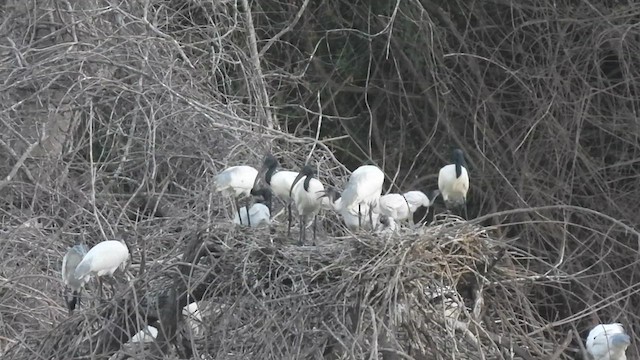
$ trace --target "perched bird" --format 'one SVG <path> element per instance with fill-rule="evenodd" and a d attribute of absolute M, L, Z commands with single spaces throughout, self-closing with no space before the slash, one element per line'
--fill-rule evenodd
<path fill-rule="evenodd" d="M 305 165 L 299 173 L 294 181 L 290 190 L 290 195 L 297 209 L 300 219 L 300 234 L 299 245 L 304 244 L 307 219 L 308 215 L 313 217 L 313 243 L 315 246 L 317 221 L 317 214 L 322 206 L 322 200 L 325 190 L 323 184 L 318 180 L 314 178 L 315 173 L 315 169 L 309 165 Z"/>
<path fill-rule="evenodd" d="M 215 190 L 221 192 L 225 195 L 233 197 L 238 215 L 240 218 L 240 208 L 238 202 L 238 198 L 242 196 L 249 196 L 258 175 L 258 170 L 250 166 L 241 165 L 243 166 L 233 166 L 226 169 L 220 173 L 215 177 Z"/>
<path fill-rule="evenodd" d="M 626 334 L 624 329 L 620 323 L 615 323 L 611 324 L 600 324 L 594 327 L 587 336 L 586 345 L 587 350 L 594 360 L 626 360 L 627 358 L 625 353 L 627 348 L 630 344 L 630 337 Z"/>
<path fill-rule="evenodd" d="M 378 212 L 398 221 L 409 219 L 413 223 L 413 215 L 419 207 L 430 207 L 441 192 L 438 190 L 433 190 L 427 195 L 420 191 L 410 191 L 403 194 L 394 193 L 381 196 L 379 200 Z"/>
<path fill-rule="evenodd" d="M 236 214 L 233 221 L 236 224 L 247 224 L 252 227 L 258 227 L 265 224 L 269 226 L 270 222 L 272 194 L 268 187 L 263 189 L 254 189 L 250 191 L 253 196 L 262 196 L 262 199 L 256 200 L 256 202 L 247 209 L 244 206 L 239 213 L 240 217 Z M 249 219 L 246 218 L 248 214 Z"/>
<path fill-rule="evenodd" d="M 79 244 L 69 248 L 69 249 L 63 258 L 62 267 L 62 278 L 66 286 L 70 288 L 72 292 L 72 295 L 66 299 L 68 309 L 70 314 L 72 313 L 75 308 L 77 303 L 79 303 L 82 289 L 84 285 L 83 279 L 76 277 L 75 272 L 76 268 L 88 251 L 87 247 L 83 244 Z"/>
<path fill-rule="evenodd" d="M 390 217 L 383 214 L 379 215 L 378 220 L 376 227 L 375 232 L 384 234 L 387 233 L 391 233 L 396 231 L 397 229 L 397 225 L 394 219 L 391 217 Z"/>
<path fill-rule="evenodd" d="M 256 183 L 264 173 L 265 181 L 269 186 L 273 192 L 285 202 L 287 206 L 288 228 L 288 234 L 289 234 L 292 221 L 291 204 L 290 192 L 292 185 L 298 174 L 297 172 L 284 170 L 278 170 L 278 160 L 273 155 L 269 154 L 265 157 L 262 167 L 256 179 Z"/>
<path fill-rule="evenodd" d="M 108 240 L 99 243 L 90 249 L 75 269 L 75 277 L 79 279 L 84 283 L 88 282 L 92 275 L 97 276 L 100 283 L 100 289 L 102 289 L 101 277 L 105 275 L 112 275 L 117 269 L 125 264 L 130 254 L 127 246 L 123 241 L 113 240 Z"/>
<path fill-rule="evenodd" d="M 140 331 L 130 338 L 129 343 L 146 343 L 153 342 L 158 334 L 158 330 L 155 326 L 147 325 L 144 329 Z"/>
<path fill-rule="evenodd" d="M 440 169 L 438 179 L 438 188 L 448 209 L 456 207 L 464 207 L 465 218 L 468 218 L 467 214 L 466 199 L 467 193 L 469 189 L 469 176 L 465 164 L 464 156 L 461 149 L 455 149 L 453 152 L 453 164 L 448 164 Z"/>
<path fill-rule="evenodd" d="M 336 211 L 343 219 L 346 226 L 350 231 L 354 232 L 361 228 L 364 229 L 371 229 L 370 222 L 365 222 L 362 226 L 358 213 L 358 209 L 349 209 L 342 206 L 342 198 L 340 193 L 334 188 L 328 188 L 325 192 L 325 197 L 323 197 L 323 209 L 328 209 Z M 373 224 L 379 225 L 379 215 L 376 211 L 371 214 L 373 223 Z M 365 204 L 360 206 L 360 210 L 364 213 L 369 213 L 369 206 Z"/>
<path fill-rule="evenodd" d="M 184 307 L 182 310 L 182 314 L 188 327 L 192 332 L 193 334 L 197 335 L 201 334 L 204 328 L 203 325 L 203 320 L 202 313 L 200 310 L 197 302 L 192 302 Z"/>
<path fill-rule="evenodd" d="M 373 165 L 364 165 L 356 169 L 351 175 L 349 181 L 342 194 L 339 212 L 343 209 L 352 210 L 358 209 L 358 219 L 360 227 L 362 222 L 361 219 L 363 212 L 362 205 L 368 205 L 368 209 L 370 222 L 372 227 L 374 226 L 373 215 L 373 208 L 377 207 L 377 203 L 381 195 L 384 181 L 384 173 L 377 167 Z"/>

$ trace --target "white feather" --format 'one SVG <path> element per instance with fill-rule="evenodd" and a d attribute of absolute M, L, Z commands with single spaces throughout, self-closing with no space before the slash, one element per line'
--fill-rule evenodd
<path fill-rule="evenodd" d="M 249 207 L 249 214 L 251 227 L 256 227 L 271 224 L 269 208 L 265 205 L 261 203 L 255 203 Z M 240 209 L 242 225 L 248 224 L 246 206 Z M 240 224 L 240 219 L 236 211 L 233 222 L 236 224 Z"/>
<path fill-rule="evenodd" d="M 185 318 L 186 323 L 194 334 L 199 335 L 204 331 L 204 327 L 202 313 L 199 309 L 198 302 L 192 302 L 183 308 L 182 313 Z"/>
<path fill-rule="evenodd" d="M 293 171 L 288 171 L 282 170 L 274 173 L 271 178 L 269 185 L 274 194 L 275 194 L 284 200 L 290 199 L 289 192 L 294 181 L 298 175 L 298 173 Z"/>
<path fill-rule="evenodd" d="M 587 351 L 590 353 L 594 360 L 626 360 L 627 358 L 625 352 L 630 343 L 630 337 L 626 334 L 624 329 L 621 324 L 617 323 L 611 324 L 599 324 L 592 329 L 587 337 L 586 344 Z"/>
<path fill-rule="evenodd" d="M 461 205 L 465 203 L 468 190 L 469 190 L 469 176 L 466 168 L 462 166 L 460 177 L 456 177 L 456 164 L 450 164 L 440 168 L 438 179 L 438 186 L 441 193 L 446 204 Z"/>
<path fill-rule="evenodd" d="M 239 197 L 240 195 L 249 196 L 255 182 L 258 172 L 254 167 L 242 165 L 240 166 L 235 166 L 227 168 L 222 172 L 215 176 L 215 190 L 229 196 Z"/>
<path fill-rule="evenodd" d="M 363 229 L 371 229 L 370 221 L 368 213 L 369 213 L 369 206 L 365 204 L 361 205 L 360 209 L 361 211 L 360 220 L 357 207 L 354 209 L 348 209 L 342 206 L 342 198 L 337 198 L 333 203 L 330 208 L 334 210 L 342 217 L 347 228 L 352 231 L 357 231 L 359 228 L 359 224 L 362 223 Z M 373 211 L 372 215 L 373 223 L 378 224 L 379 214 Z M 325 205 L 323 202 L 323 208 Z M 327 199 L 326 197 L 323 199 Z"/>
<path fill-rule="evenodd" d="M 158 329 L 152 326 L 146 326 L 145 328 L 137 333 L 133 336 L 131 338 L 129 341 L 131 343 L 146 343 L 154 341 L 158 334 Z"/>
<path fill-rule="evenodd" d="M 320 181 L 314 178 L 311 178 L 308 189 L 304 190 L 304 184 L 306 180 L 306 175 L 299 180 L 291 190 L 292 198 L 299 215 L 312 216 L 316 215 L 322 206 L 323 202 L 324 186 Z"/>
<path fill-rule="evenodd" d="M 114 240 L 107 240 L 99 243 L 90 249 L 75 269 L 75 276 L 80 279 L 85 283 L 90 279 L 91 275 L 99 276 L 108 275 L 113 275 L 116 269 L 126 262 L 129 257 L 129 252 L 127 246 L 120 241 Z"/>
<path fill-rule="evenodd" d="M 371 165 L 364 165 L 356 169 L 351 175 L 348 183 L 342 194 L 342 200 L 340 209 L 345 208 L 349 210 L 353 210 L 358 211 L 358 205 L 360 205 L 362 214 L 362 205 L 366 205 L 376 207 L 381 194 L 384 181 L 384 173 L 378 167 Z"/>

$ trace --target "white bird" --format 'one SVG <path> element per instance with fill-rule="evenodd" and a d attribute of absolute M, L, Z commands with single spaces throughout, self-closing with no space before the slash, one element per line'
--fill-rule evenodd
<path fill-rule="evenodd" d="M 455 207 L 464 207 L 465 218 L 468 218 L 467 214 L 466 199 L 467 193 L 469 189 L 469 176 L 465 164 L 464 156 L 462 150 L 456 148 L 453 152 L 453 164 L 448 164 L 440 169 L 438 179 L 438 187 L 445 203 L 448 209 Z"/>
<path fill-rule="evenodd" d="M 250 191 L 253 196 L 261 196 L 264 198 L 255 202 L 247 211 L 246 206 L 242 208 L 240 212 L 239 211 L 240 217 L 236 214 L 233 221 L 236 224 L 248 224 L 252 227 L 258 227 L 262 225 L 270 225 L 271 204 L 272 194 L 268 188 L 260 189 L 254 189 Z M 248 214 L 249 219 L 246 218 Z"/>
<path fill-rule="evenodd" d="M 381 214 L 378 218 L 375 231 L 378 233 L 386 234 L 387 233 L 392 233 L 396 231 L 397 229 L 397 225 L 394 219 L 385 215 Z"/>
<path fill-rule="evenodd" d="M 586 342 L 586 349 L 593 358 L 595 360 L 626 360 L 627 358 L 625 352 L 630 343 L 630 337 L 626 334 L 624 329 L 620 323 L 615 323 L 611 324 L 599 324 L 592 329 L 588 335 Z"/>
<path fill-rule="evenodd" d="M 413 223 L 413 215 L 419 207 L 431 207 L 440 192 L 439 190 L 432 190 L 429 195 L 427 195 L 420 191 L 410 191 L 403 194 L 394 193 L 381 196 L 379 200 L 378 212 L 398 221 L 409 219 Z"/>
<path fill-rule="evenodd" d="M 194 334 L 200 334 L 203 328 L 202 320 L 202 316 L 199 310 L 197 302 L 193 302 L 182 308 L 182 314 L 185 318 L 187 324 Z M 148 325 L 129 339 L 129 343 L 146 343 L 154 341 L 158 335 L 158 329 L 154 326 Z M 159 324 L 159 322 L 155 322 L 154 324 Z"/>
<path fill-rule="evenodd" d="M 203 320 L 202 313 L 199 309 L 198 302 L 192 302 L 184 307 L 182 311 L 182 315 L 186 318 L 186 322 L 189 328 L 193 334 L 198 335 L 202 333 L 203 329 Z"/>
<path fill-rule="evenodd" d="M 322 208 L 336 211 L 343 219 L 346 226 L 350 231 L 354 232 L 361 228 L 366 229 L 371 229 L 370 223 L 365 221 L 365 223 L 361 225 L 360 217 L 359 217 L 357 209 L 348 209 L 342 205 L 342 195 L 332 188 L 328 188 L 325 192 L 325 197 L 322 198 L 323 203 Z M 371 213 L 374 224 L 378 224 L 379 214 L 376 212 Z M 360 206 L 361 213 L 369 213 L 369 206 L 365 204 Z"/>
<path fill-rule="evenodd" d="M 369 206 L 369 216 L 372 227 L 374 223 L 373 218 L 373 208 L 377 207 L 377 203 L 381 195 L 384 181 L 384 173 L 377 167 L 373 165 L 364 165 L 356 169 L 351 175 L 348 183 L 342 194 L 340 208 L 339 210 L 343 209 L 352 210 L 358 209 L 358 216 L 359 224 L 361 224 L 362 208 L 363 204 Z"/>
<path fill-rule="evenodd" d="M 318 180 L 313 177 L 315 173 L 315 169 L 309 165 L 305 165 L 299 173 L 294 181 L 290 190 L 290 195 L 297 209 L 300 219 L 300 234 L 299 245 L 304 244 L 306 228 L 306 221 L 308 216 L 313 216 L 313 243 L 315 246 L 317 221 L 317 214 L 322 206 L 324 193 L 325 193 L 324 185 Z"/>
<path fill-rule="evenodd" d="M 273 155 L 269 154 L 265 157 L 261 170 L 256 178 L 256 183 L 264 172 L 265 181 L 274 193 L 283 200 L 284 200 L 287 206 L 288 228 L 288 234 L 290 234 L 290 229 L 292 221 L 291 204 L 290 191 L 294 181 L 298 175 L 298 172 L 277 169 L 278 165 L 278 161 Z"/>
<path fill-rule="evenodd" d="M 76 268 L 88 251 L 87 247 L 83 244 L 79 244 L 69 248 L 69 249 L 63 258 L 62 267 L 62 277 L 65 284 L 67 286 L 72 290 L 72 295 L 66 300 L 69 312 L 71 314 L 80 300 L 81 292 L 84 285 L 83 279 L 76 277 L 75 272 Z"/>
<path fill-rule="evenodd" d="M 84 283 L 88 282 L 92 275 L 97 276 L 100 283 L 100 291 L 102 288 L 101 277 L 105 275 L 111 276 L 119 267 L 123 267 L 130 255 L 127 245 L 123 241 L 113 240 L 107 240 L 97 244 L 89 250 L 75 269 L 75 277 L 79 279 Z"/>
<path fill-rule="evenodd" d="M 155 338 L 157 338 L 158 333 L 158 329 L 155 327 L 149 325 L 130 338 L 129 342 L 132 343 L 144 343 L 153 342 Z"/>
<path fill-rule="evenodd" d="M 258 170 L 250 166 L 240 165 L 242 166 L 233 166 L 226 169 L 220 173 L 215 177 L 215 191 L 221 192 L 225 195 L 233 197 L 238 214 L 240 213 L 240 208 L 238 204 L 238 198 L 242 196 L 249 196 L 258 175 Z"/>

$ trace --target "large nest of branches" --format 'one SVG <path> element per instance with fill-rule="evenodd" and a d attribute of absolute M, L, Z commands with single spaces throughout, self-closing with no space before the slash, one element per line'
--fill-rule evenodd
<path fill-rule="evenodd" d="M 345 358 L 386 358 L 464 359 L 505 358 L 531 359 L 553 354 L 564 357 L 564 335 L 547 328 L 528 296 L 531 281 L 553 282 L 543 276 L 514 265 L 524 255 L 509 250 L 505 242 L 494 238 L 486 229 L 455 217 L 438 217 L 431 225 L 384 235 L 373 234 L 341 238 L 321 237 L 315 246 L 298 246 L 286 236 L 284 227 L 250 230 L 221 225 L 201 230 L 185 241 L 180 256 L 159 254 L 146 273 L 139 275 L 126 286 L 121 285 L 110 302 L 88 301 L 83 308 L 42 335 L 40 340 L 30 339 L 13 346 L 5 355 L 9 360 L 36 353 L 47 358 L 114 358 L 166 356 L 236 359 Z M 125 342 L 148 324 L 155 326 L 161 334 L 150 344 Z M 199 305 L 198 320 L 181 315 L 179 308 L 196 299 Z"/>

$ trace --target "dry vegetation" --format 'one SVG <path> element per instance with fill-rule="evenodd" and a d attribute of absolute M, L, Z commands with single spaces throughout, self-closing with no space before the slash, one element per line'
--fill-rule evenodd
<path fill-rule="evenodd" d="M 639 326 L 640 235 L 635 229 L 640 214 L 639 145 L 640 5 L 602 0 L 578 2 L 492 0 L 476 2 L 462 0 L 253 2 L 248 13 L 246 1 L 125 1 L 8 0 L 1 5 L 0 71 L 4 80 L 0 95 L 0 358 L 5 359 L 141 358 L 145 358 L 264 359 L 326 358 L 331 359 L 583 359 L 582 339 L 596 322 L 622 322 L 634 340 Z M 287 239 L 282 213 L 272 228 L 250 231 L 229 225 L 229 201 L 212 192 L 214 174 L 230 164 L 258 165 L 268 150 L 278 155 L 286 168 L 296 169 L 309 160 L 318 165 L 322 181 L 341 187 L 351 169 L 371 158 L 386 172 L 385 190 L 434 189 L 438 168 L 447 161 L 452 145 L 465 149 L 472 179 L 469 222 L 439 214 L 430 225 L 392 235 L 345 234 L 332 214 L 323 214 L 318 246 L 295 246 L 296 239 Z M 68 247 L 81 240 L 91 245 L 112 237 L 124 237 L 134 250 L 132 266 L 116 276 L 116 294 L 102 301 L 95 298 L 96 284 L 89 283 L 81 309 L 68 316 L 60 276 L 61 259 Z M 143 349 L 121 345 L 146 324 L 159 320 L 162 326 L 157 342 Z M 199 300 L 205 321 L 199 334 L 188 334 L 179 309 L 193 299 Z M 633 340 L 627 355 L 635 359 L 640 346 Z"/>

